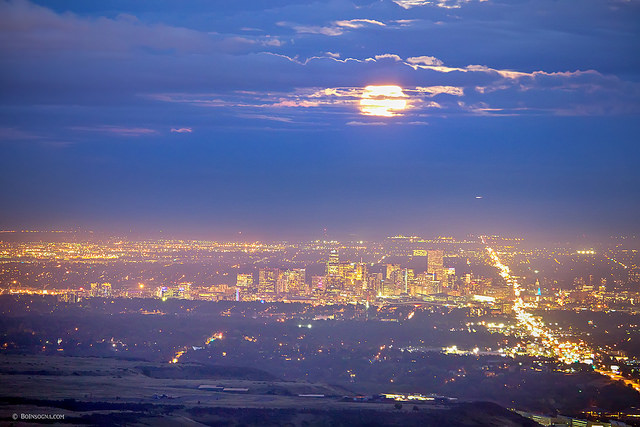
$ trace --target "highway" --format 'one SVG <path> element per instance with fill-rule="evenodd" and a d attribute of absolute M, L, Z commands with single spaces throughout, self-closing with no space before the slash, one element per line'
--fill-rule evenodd
<path fill-rule="evenodd" d="M 521 288 L 517 281 L 511 274 L 509 267 L 503 264 L 495 251 L 491 247 L 486 247 L 492 265 L 498 269 L 500 275 L 507 283 L 513 287 L 514 295 L 514 304 L 513 309 L 520 326 L 537 342 L 542 344 L 544 348 L 551 351 L 557 360 L 569 364 L 578 362 L 594 366 L 595 351 L 584 342 L 577 338 L 573 341 L 560 340 L 549 327 L 547 327 L 541 319 L 535 317 L 529 312 L 521 297 Z M 640 386 L 638 382 L 608 370 L 599 369 L 594 367 L 595 372 L 615 380 L 620 380 L 640 392 Z"/>

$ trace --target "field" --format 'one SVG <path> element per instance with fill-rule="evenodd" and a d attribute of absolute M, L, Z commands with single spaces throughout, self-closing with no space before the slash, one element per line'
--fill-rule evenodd
<path fill-rule="evenodd" d="M 54 416 L 64 415 L 64 420 L 40 420 L 40 422 L 82 425 L 109 424 L 132 425 L 281 425 L 441 425 L 535 425 L 495 404 L 467 402 L 451 404 L 398 404 L 386 401 L 358 402 L 345 398 L 354 394 L 342 387 L 302 382 L 282 381 L 258 369 L 237 369 L 195 365 L 176 366 L 132 360 L 51 356 L 2 355 L 0 362 L 0 420 L 11 423 L 13 414 L 43 414 Z M 248 389 L 247 393 L 238 393 L 197 389 L 201 385 Z M 325 397 L 302 397 L 301 394 L 325 395 Z M 14 423 L 34 423 L 18 420 Z"/>

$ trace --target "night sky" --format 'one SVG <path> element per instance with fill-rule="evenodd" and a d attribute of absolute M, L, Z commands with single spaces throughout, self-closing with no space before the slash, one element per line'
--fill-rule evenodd
<path fill-rule="evenodd" d="M 638 233 L 640 227 L 640 0 L 400 0 L 310 1 L 288 0 L 206 1 L 0 1 L 0 229 L 86 229 L 183 237 L 269 239 L 320 238 L 325 235 L 336 238 L 373 238 L 400 233 L 426 235 L 500 233 L 549 238 Z M 379 95 L 366 86 L 398 86 L 393 93 Z"/>

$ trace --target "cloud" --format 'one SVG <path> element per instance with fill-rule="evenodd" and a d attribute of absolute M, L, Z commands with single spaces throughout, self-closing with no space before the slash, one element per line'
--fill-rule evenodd
<path fill-rule="evenodd" d="M 249 119 L 267 120 L 285 123 L 290 123 L 293 121 L 291 118 L 287 117 L 276 116 L 260 114 L 239 114 L 238 117 Z"/>
<path fill-rule="evenodd" d="M 353 126 L 383 126 L 389 124 L 385 122 L 370 122 L 354 121 L 350 121 L 346 123 L 346 125 Z"/>
<path fill-rule="evenodd" d="M 381 54 L 379 55 L 375 55 L 374 58 L 377 61 L 388 59 L 390 59 L 397 62 L 402 61 L 402 59 L 399 55 L 393 54 Z"/>
<path fill-rule="evenodd" d="M 158 131 L 149 128 L 129 127 L 124 127 L 105 125 L 99 126 L 74 126 L 69 129 L 81 132 L 93 132 L 106 133 L 126 137 L 135 137 L 157 135 Z"/>
<path fill-rule="evenodd" d="M 420 56 L 418 57 L 411 57 L 407 58 L 407 62 L 410 64 L 415 65 L 438 66 L 442 65 L 443 63 L 441 60 L 432 56 Z"/>
<path fill-rule="evenodd" d="M 418 92 L 427 94 L 432 97 L 441 94 L 447 94 L 457 96 L 463 96 L 464 92 L 463 88 L 459 87 L 449 86 L 439 86 L 421 87 L 419 86 L 414 89 Z"/>
<path fill-rule="evenodd" d="M 489 0 L 392 0 L 397 4 L 405 9 L 409 9 L 414 7 L 423 6 L 433 6 L 446 9 L 454 9 L 461 8 L 465 4 L 469 3 L 473 1 L 482 2 L 486 2 Z"/>
<path fill-rule="evenodd" d="M 169 48 L 187 52 L 205 49 L 209 39 L 205 34 L 185 28 L 173 27 L 159 24 L 150 26 L 141 24 L 135 17 L 123 13 L 112 19 L 102 17 L 91 20 L 69 13 L 59 15 L 49 9 L 21 0 L 0 3 L 0 45 L 6 51 L 22 52 L 35 50 L 40 52 L 63 51 L 88 51 L 96 49 L 103 51 L 126 51 L 138 47 L 165 49 Z"/>
<path fill-rule="evenodd" d="M 276 24 L 283 27 L 288 27 L 292 29 L 297 33 L 302 34 L 316 34 L 328 36 L 338 36 L 343 34 L 344 32 L 343 28 L 339 26 L 332 26 L 310 25 L 305 25 L 288 22 L 284 21 L 281 21 Z"/>
<path fill-rule="evenodd" d="M 475 72 L 481 72 L 496 73 L 505 78 L 510 79 L 517 79 L 521 77 L 530 76 L 534 74 L 524 72 L 520 72 L 509 70 L 504 70 L 494 69 L 486 66 L 480 65 L 469 65 L 464 68 L 468 71 Z"/>
<path fill-rule="evenodd" d="M 328 25 L 313 25 L 301 24 L 285 21 L 278 21 L 277 26 L 288 27 L 300 34 L 316 34 L 328 36 L 339 36 L 344 34 L 346 30 L 350 30 L 359 29 L 367 27 L 386 27 L 386 24 L 378 20 L 366 19 L 353 19 L 349 20 L 339 20 L 333 21 Z"/>
<path fill-rule="evenodd" d="M 607 38 L 608 51 L 581 56 L 575 67 L 556 66 L 559 57 L 568 57 L 549 47 L 562 42 L 572 49 L 580 44 L 587 52 L 594 45 L 580 24 L 567 29 L 553 13 L 544 20 L 531 12 L 534 6 L 524 1 L 516 7 L 509 3 L 447 2 L 464 6 L 453 13 L 435 2 L 425 2 L 409 12 L 387 1 L 357 8 L 348 2 L 282 4 L 248 13 L 228 4 L 220 17 L 214 14 L 203 16 L 200 22 L 176 19 L 168 13 L 162 17 L 135 9 L 118 16 L 56 11 L 24 1 L 0 1 L 0 64 L 2 68 L 3 102 L 7 109 L 38 111 L 50 124 L 63 117 L 60 127 L 68 130 L 79 122 L 70 119 L 83 110 L 110 114 L 106 123 L 145 123 L 150 130 L 166 128 L 166 123 L 153 118 L 152 108 L 170 108 L 176 123 L 201 124 L 192 120 L 194 109 L 204 107 L 216 110 L 218 127 L 242 113 L 291 118 L 297 123 L 345 123 L 361 117 L 358 103 L 365 85 L 398 84 L 408 96 L 409 107 L 405 112 L 407 122 L 423 114 L 455 120 L 456 115 L 483 114 L 574 114 L 627 114 L 640 111 L 636 57 L 625 51 L 625 39 Z M 580 13 L 595 28 L 607 28 L 607 35 L 616 33 L 621 25 L 623 35 L 634 31 L 627 4 L 620 4 L 621 11 L 606 17 L 617 25 L 595 19 L 607 12 L 590 3 Z M 145 135 L 143 130 L 92 129 L 93 132 Z M 569 7 L 542 0 L 549 9 L 568 16 Z M 515 39 L 523 43 L 534 40 L 542 46 L 513 44 Z M 312 37 L 305 31 L 342 37 Z M 113 106 L 127 105 L 126 112 L 117 113 Z M 15 126 L 8 118 L 0 126 Z"/>
<path fill-rule="evenodd" d="M 424 104 L 424 108 L 433 108 L 442 109 L 443 107 L 441 104 L 434 101 L 429 101 Z"/>
<path fill-rule="evenodd" d="M 394 20 L 393 23 L 395 23 L 402 27 L 410 26 L 415 23 L 419 21 L 415 19 L 397 19 L 399 20 Z"/>
<path fill-rule="evenodd" d="M 461 67 L 433 66 L 421 65 L 416 67 L 394 54 L 381 54 L 367 60 L 352 58 L 338 59 L 323 57 L 314 57 L 303 60 L 288 58 L 282 55 L 272 55 L 275 62 L 266 68 L 290 75 L 294 73 L 307 77 L 301 86 L 287 90 L 219 91 L 207 93 L 154 94 L 150 98 L 162 101 L 231 110 L 271 110 L 275 118 L 284 112 L 298 123 L 317 123 L 328 120 L 338 114 L 355 118 L 362 115 L 360 104 L 365 86 L 342 86 L 324 87 L 304 86 L 305 82 L 358 81 L 360 76 L 377 73 L 380 67 L 390 68 L 407 83 L 429 81 L 443 83 L 430 86 L 404 84 L 402 88 L 407 97 L 407 108 L 401 114 L 409 118 L 423 115 L 453 118 L 456 114 L 502 115 L 545 114 L 552 115 L 574 111 L 578 114 L 597 114 L 607 111 L 611 114 L 640 110 L 636 96 L 640 91 L 637 84 L 623 82 L 619 79 L 593 71 L 553 72 L 542 71 L 526 72 L 497 69 L 485 66 L 472 65 Z M 593 108 L 588 105 L 614 104 L 613 99 L 627 99 L 614 108 Z M 297 68 L 305 68 L 304 74 L 300 74 Z M 435 59 L 421 62 L 439 63 Z M 456 102 L 454 98 L 460 98 L 464 102 Z"/>
<path fill-rule="evenodd" d="M 134 15 L 122 13 L 112 18 L 101 16 L 96 18 L 78 15 L 70 12 L 59 14 L 47 8 L 22 0 L 0 1 L 0 52 L 12 55 L 24 55 L 30 51 L 42 55 L 53 55 L 62 53 L 82 53 L 86 55 L 128 53 L 144 50 L 171 52 L 185 54 L 223 52 L 258 51 L 264 47 L 280 47 L 285 43 L 278 36 L 268 35 L 242 35 L 200 31 L 189 28 L 158 23 L 150 24 L 142 22 Z"/>
<path fill-rule="evenodd" d="M 34 133 L 28 132 L 18 129 L 14 127 L 0 127 L 0 141 L 7 141 L 28 140 L 39 139 L 40 137 Z"/>
<path fill-rule="evenodd" d="M 361 28 L 372 25 L 375 26 L 385 27 L 387 25 L 382 22 L 376 20 L 366 19 L 352 19 L 350 20 L 346 20 L 334 21 L 334 25 L 341 27 L 350 28 L 354 29 Z"/>
<path fill-rule="evenodd" d="M 192 128 L 171 128 L 170 132 L 175 133 L 191 133 L 193 132 Z"/>

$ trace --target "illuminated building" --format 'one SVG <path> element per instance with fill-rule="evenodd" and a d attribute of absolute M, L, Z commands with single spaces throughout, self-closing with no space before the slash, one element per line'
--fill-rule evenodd
<path fill-rule="evenodd" d="M 582 291 L 587 292 L 592 292 L 594 290 L 594 286 L 591 284 L 586 284 L 586 283 L 582 285 Z"/>
<path fill-rule="evenodd" d="M 367 289 L 372 292 L 374 296 L 380 296 L 384 294 L 383 284 L 384 282 L 382 273 L 376 273 L 374 274 L 370 274 L 367 279 Z"/>
<path fill-rule="evenodd" d="M 91 283 L 90 297 L 99 297 L 108 298 L 112 296 L 112 287 L 110 283 Z"/>
<path fill-rule="evenodd" d="M 416 275 L 413 285 L 409 290 L 409 294 L 413 296 L 418 295 L 424 295 L 429 294 L 430 287 L 433 280 L 433 276 L 426 273 L 420 273 Z"/>
<path fill-rule="evenodd" d="M 306 269 L 302 268 L 297 268 L 292 270 L 290 277 L 289 286 L 289 292 L 293 292 L 297 295 L 305 295 L 309 294 L 308 289 L 306 282 Z"/>
<path fill-rule="evenodd" d="M 347 281 L 351 281 L 353 280 L 354 270 L 354 264 L 347 262 L 343 262 L 338 264 L 338 275 L 343 278 Z"/>
<path fill-rule="evenodd" d="M 397 295 L 396 289 L 396 285 L 397 279 L 400 274 L 400 265 L 396 264 L 386 264 L 385 278 L 383 282 L 381 294 L 385 296 L 390 296 Z"/>
<path fill-rule="evenodd" d="M 181 283 L 181 284 L 170 286 L 163 286 L 158 288 L 157 295 L 160 298 L 164 300 L 169 299 L 191 299 L 191 283 Z"/>
<path fill-rule="evenodd" d="M 78 303 L 80 300 L 80 298 L 77 292 L 66 292 L 58 296 L 58 300 L 64 302 L 72 304 Z"/>
<path fill-rule="evenodd" d="M 359 295 L 364 293 L 364 292 L 368 287 L 367 280 L 368 282 L 368 274 L 367 265 L 364 263 L 355 263 L 353 267 L 354 267 L 353 279 L 354 293 Z"/>
<path fill-rule="evenodd" d="M 427 268 L 427 272 L 434 275 L 435 279 L 442 281 L 444 277 L 443 252 L 444 251 L 438 250 L 428 250 Z"/>
<path fill-rule="evenodd" d="M 447 288 L 446 292 L 455 295 L 459 295 L 459 292 L 457 292 L 455 284 L 456 279 L 455 272 L 455 268 L 443 268 L 443 275 L 441 281 L 442 285 Z"/>
<path fill-rule="evenodd" d="M 200 288 L 197 292 L 192 292 L 191 297 L 202 300 L 218 301 L 225 300 L 240 300 L 240 295 L 238 287 L 231 287 L 226 284 L 220 284 L 218 285 L 212 285 L 204 288 Z"/>
<path fill-rule="evenodd" d="M 408 292 L 408 286 L 409 272 L 412 279 L 413 277 L 413 270 L 400 268 L 400 265 L 396 264 L 387 264 L 386 275 L 386 279 L 384 282 L 384 287 L 383 294 L 386 296 L 396 296 Z"/>
<path fill-rule="evenodd" d="M 236 286 L 243 292 L 249 292 L 253 290 L 253 285 L 254 283 L 252 274 L 237 274 Z"/>
<path fill-rule="evenodd" d="M 387 264 L 386 267 L 386 274 L 385 278 L 388 280 L 391 279 L 394 274 L 395 271 L 400 270 L 400 265 L 398 264 Z"/>
<path fill-rule="evenodd" d="M 344 262 L 339 264 L 338 272 L 341 279 L 341 288 L 352 295 L 361 295 L 365 286 L 367 272 L 366 263 L 352 263 Z"/>
<path fill-rule="evenodd" d="M 485 292 L 485 295 L 493 297 L 499 301 L 511 301 L 515 298 L 513 287 L 507 284 L 507 285 L 489 287 Z"/>
<path fill-rule="evenodd" d="M 263 268 L 259 270 L 258 292 L 261 294 L 276 294 L 276 287 L 278 278 L 280 274 L 280 270 L 276 268 Z"/>
<path fill-rule="evenodd" d="M 438 282 L 434 281 L 433 274 L 424 272 L 416 274 L 412 279 L 408 274 L 408 293 L 413 296 L 422 295 L 427 295 L 434 294 L 439 292 Z"/>
<path fill-rule="evenodd" d="M 303 295 L 307 294 L 307 289 L 305 281 L 306 273 L 305 269 L 294 269 L 281 272 L 278 276 L 276 284 L 277 295 L 287 294 L 294 295 Z"/>
<path fill-rule="evenodd" d="M 606 292 L 607 279 L 606 278 L 602 278 L 600 282 L 599 291 L 602 292 Z M 640 279 L 639 280 L 640 282 Z"/>
<path fill-rule="evenodd" d="M 317 292 L 321 292 L 325 290 L 326 288 L 325 280 L 325 276 L 312 276 L 311 281 L 311 291 L 312 293 Z"/>
<path fill-rule="evenodd" d="M 336 275 L 337 276 L 330 275 L 325 277 L 326 290 L 330 291 L 333 290 L 343 290 L 345 285 L 345 281 L 343 277 Z"/>
<path fill-rule="evenodd" d="M 329 256 L 329 259 L 327 263 L 327 275 L 330 276 L 338 276 L 339 274 L 339 254 L 337 249 L 332 249 Z"/>
<path fill-rule="evenodd" d="M 404 288 L 403 292 L 405 293 L 409 293 L 409 288 L 414 286 L 415 284 L 415 274 L 413 269 L 408 268 L 404 270 Z"/>

